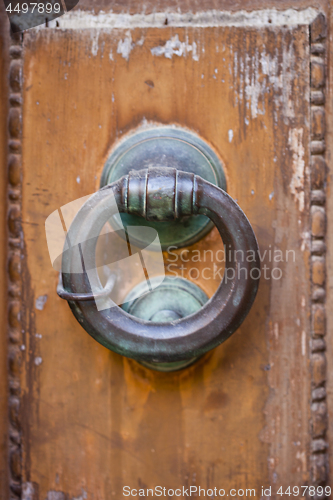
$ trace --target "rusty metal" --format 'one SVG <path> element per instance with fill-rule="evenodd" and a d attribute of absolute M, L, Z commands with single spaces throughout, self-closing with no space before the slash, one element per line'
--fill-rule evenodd
<path fill-rule="evenodd" d="M 77 214 L 69 230 L 70 242 L 95 241 L 93 237 L 114 214 L 115 210 L 112 200 L 116 200 L 119 212 L 134 214 L 155 221 L 173 220 L 178 217 L 199 214 L 203 214 L 210 218 L 219 230 L 224 244 L 230 251 L 226 252 L 226 268 L 233 269 L 236 277 L 232 280 L 223 279 L 215 295 L 196 313 L 169 323 L 161 323 L 146 321 L 132 316 L 117 306 L 99 312 L 94 302 L 68 302 L 74 315 L 89 334 L 107 348 L 125 356 L 148 363 L 164 363 L 177 362 L 198 357 L 226 340 L 241 324 L 250 310 L 256 295 L 259 281 L 252 271 L 261 269 L 257 241 L 252 228 L 244 213 L 228 194 L 221 189 L 196 175 L 170 168 L 151 168 L 131 173 L 100 190 L 90 197 Z M 70 270 L 75 268 L 75 253 L 67 251 L 64 255 L 64 264 L 69 273 L 63 273 L 64 288 L 70 293 L 90 293 L 90 287 L 87 275 L 83 273 L 71 273 Z M 85 257 L 88 268 L 94 269 L 96 243 L 92 243 Z M 253 251 L 253 260 L 240 258 L 249 250 Z M 241 265 L 245 273 L 237 274 Z M 99 281 L 96 269 L 94 278 Z"/>

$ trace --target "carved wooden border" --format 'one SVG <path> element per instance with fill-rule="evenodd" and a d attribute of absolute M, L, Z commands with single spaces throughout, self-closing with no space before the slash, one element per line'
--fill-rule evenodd
<path fill-rule="evenodd" d="M 325 194 L 327 169 L 325 158 L 325 116 L 326 52 L 325 41 L 327 34 L 326 20 L 324 14 L 319 14 L 310 26 L 310 75 L 311 97 L 311 141 L 310 145 L 311 161 L 311 207 L 310 211 L 311 223 L 311 285 L 312 289 L 311 306 L 311 338 L 310 351 L 311 373 L 311 420 L 310 481 L 313 486 L 326 485 L 328 478 L 328 443 L 326 434 L 328 429 L 328 415 L 326 399 L 326 343 L 324 337 L 326 333 L 326 313 L 325 308 L 326 292 L 325 288 L 326 280 L 326 264 L 325 259 L 326 247 L 325 243 L 326 227 L 326 217 Z"/>
<path fill-rule="evenodd" d="M 311 96 L 311 281 L 312 290 L 311 307 L 311 339 L 310 350 L 311 372 L 311 427 L 310 476 L 311 485 L 326 485 L 328 478 L 328 444 L 326 435 L 328 428 L 328 415 L 326 399 L 326 344 L 324 338 L 326 333 L 325 290 L 326 276 L 325 247 L 326 223 L 325 193 L 327 169 L 325 158 L 325 89 L 326 79 L 325 42 L 327 34 L 326 21 L 324 14 L 319 14 L 310 26 L 310 43 L 311 59 L 310 74 Z M 21 437 L 22 427 L 20 401 L 21 390 L 20 381 L 20 372 L 22 353 L 24 349 L 21 319 L 22 304 L 21 299 L 22 294 L 21 267 L 23 236 L 21 224 L 22 156 L 21 144 L 22 130 L 22 34 L 12 35 L 10 50 L 9 89 L 10 87 L 8 125 L 8 209 L 7 213 L 8 231 L 8 331 L 9 433 L 10 499 L 15 500 L 20 499 L 22 495 L 22 444 Z"/>
<path fill-rule="evenodd" d="M 22 292 L 21 267 L 23 236 L 21 225 L 22 153 L 21 149 L 22 125 L 22 35 L 18 34 L 11 37 L 10 52 L 9 81 L 8 143 L 8 167 L 7 212 L 8 234 L 7 258 L 8 274 L 8 370 L 9 392 L 8 398 L 9 412 L 9 436 L 10 500 L 21 498 L 22 480 L 22 445 L 21 434 L 22 430 L 21 407 L 21 390 L 20 369 L 24 347 L 22 339 L 21 312 L 21 296 Z"/>

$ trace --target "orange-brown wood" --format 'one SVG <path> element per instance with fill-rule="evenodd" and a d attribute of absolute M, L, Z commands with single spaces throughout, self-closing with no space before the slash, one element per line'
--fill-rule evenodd
<path fill-rule="evenodd" d="M 23 394 L 23 481 L 38 484 L 40 499 L 52 490 L 62 491 L 72 498 L 87 492 L 88 498 L 120 498 L 124 484 L 136 487 L 199 485 L 206 488 L 256 488 L 259 496 L 261 485 L 300 485 L 309 481 L 310 407 L 309 334 L 310 330 L 309 209 L 309 49 L 308 26 L 291 29 L 217 28 L 132 29 L 131 34 L 133 48 L 127 59 L 117 52 L 119 41 L 130 37 L 125 29 L 95 34 L 89 31 L 29 31 L 24 38 L 22 227 L 24 231 L 23 342 L 22 390 Z M 269 262 L 269 251 L 281 249 L 285 261 L 278 264 L 284 274 L 280 280 L 262 279 L 256 303 L 242 326 L 228 341 L 188 370 L 167 375 L 149 371 L 134 362 L 113 354 L 92 340 L 77 323 L 65 302 L 56 296 L 57 274 L 50 265 L 43 227 L 48 214 L 70 201 L 97 190 L 104 161 L 112 145 L 128 131 L 151 122 L 178 124 L 192 129 L 212 144 L 225 163 L 230 194 L 237 200 L 251 221 L 270 272 L 274 262 Z M 154 56 L 150 49 L 163 45 L 175 35 L 193 49 L 184 56 Z M 215 230 L 194 249 L 214 249 L 220 244 Z M 35 309 L 37 297 L 48 295 L 43 310 Z M 211 294 L 217 283 L 197 282 Z M 295 258 L 286 259 L 288 249 L 295 252 Z M 123 280 L 128 288 L 135 282 Z"/>

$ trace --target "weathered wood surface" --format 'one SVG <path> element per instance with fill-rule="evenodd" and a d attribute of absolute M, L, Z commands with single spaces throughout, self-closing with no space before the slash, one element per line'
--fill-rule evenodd
<path fill-rule="evenodd" d="M 329 3 L 325 0 L 254 0 L 190 0 L 186 1 L 182 0 L 170 0 L 167 4 L 162 0 L 114 0 L 110 1 L 106 0 L 81 0 L 75 9 L 85 10 L 97 13 L 102 11 L 105 12 L 111 11 L 115 13 L 121 13 L 128 12 L 132 14 L 139 13 L 147 13 L 164 11 L 173 12 L 179 11 L 186 12 L 198 12 L 207 10 L 238 11 L 243 10 L 250 11 L 254 10 L 272 8 L 281 10 L 290 8 L 299 9 L 305 8 L 309 6 L 324 10 L 328 8 Z"/>
<path fill-rule="evenodd" d="M 8 419 L 7 396 L 8 389 L 7 370 L 7 330 L 6 326 L 7 314 L 6 300 L 7 296 L 6 257 L 7 238 L 6 221 L 6 199 L 7 177 L 6 173 L 7 161 L 7 121 L 8 99 L 8 86 L 7 82 L 8 68 L 8 37 L 7 35 L 8 25 L 3 5 L 0 5 L 0 200 L 1 198 L 0 207 L 0 321 L 1 325 L 0 330 L 0 500 L 8 498 Z"/>
<path fill-rule="evenodd" d="M 333 83 L 332 79 L 333 75 L 333 59 L 331 55 L 333 48 L 333 40 L 331 36 L 327 45 L 328 57 L 327 63 L 326 104 L 326 115 L 327 137 L 326 143 L 327 151 L 326 155 L 328 164 L 327 189 L 327 289 L 327 336 L 326 340 L 327 346 L 327 399 L 329 423 L 329 430 L 328 434 L 329 448 L 330 466 L 329 481 L 332 488 L 333 486 L 333 472 L 332 449 L 333 443 L 332 439 L 333 433 L 333 373 L 331 368 L 333 361 L 333 345 L 332 341 L 333 323 L 333 225 L 333 221 L 332 172 L 333 144 L 333 102 L 332 97 Z M 330 9 L 329 20 L 329 29 L 332 33 L 333 23 L 333 13 Z"/>
<path fill-rule="evenodd" d="M 309 481 L 310 411 L 309 333 L 310 329 L 309 217 L 309 50 L 308 27 L 293 29 L 273 28 L 152 29 L 98 33 L 45 30 L 27 33 L 24 38 L 22 227 L 24 231 L 23 340 L 24 345 L 22 370 L 23 480 L 38 484 L 41 499 L 51 490 L 63 491 L 71 498 L 87 492 L 89 498 L 119 498 L 123 484 L 174 487 L 178 484 L 259 489 L 262 484 L 302 484 Z M 228 341 L 187 371 L 166 375 L 147 371 L 134 362 L 111 353 L 92 340 L 73 318 L 66 303 L 56 296 L 57 273 L 50 266 L 43 226 L 48 214 L 70 201 L 96 191 L 105 158 L 112 144 L 131 128 L 154 121 L 180 124 L 196 131 L 218 151 L 226 166 L 229 193 L 238 200 L 254 227 L 262 253 L 271 249 L 295 250 L 295 261 L 279 263 L 283 272 L 282 280 L 262 280 L 256 303 L 240 330 Z M 182 56 L 153 56 L 151 49 L 163 46 L 176 35 L 187 47 Z M 198 248 L 210 248 L 218 243 L 215 231 Z M 43 310 L 36 309 L 36 298 L 48 295 Z M 127 41 L 132 51 L 119 53 L 119 42 Z"/>

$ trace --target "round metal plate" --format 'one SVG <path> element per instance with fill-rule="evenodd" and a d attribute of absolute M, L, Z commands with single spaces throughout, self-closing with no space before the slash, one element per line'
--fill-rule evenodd
<path fill-rule="evenodd" d="M 177 127 L 157 127 L 137 132 L 127 137 L 116 147 L 107 160 L 101 178 L 101 188 L 117 180 L 131 171 L 151 167 L 169 167 L 193 173 L 226 190 L 226 181 L 222 164 L 217 156 L 207 143 L 193 133 Z M 154 228 L 158 233 L 163 251 L 172 246 L 181 247 L 192 244 L 199 240 L 213 228 L 213 224 L 206 216 L 200 215 L 180 218 L 170 222 L 157 222 L 147 221 L 140 217 L 122 213 L 120 216 L 123 226 L 148 226 Z M 120 217 L 116 215 L 110 223 L 116 229 L 121 229 Z M 147 244 L 144 238 L 139 237 L 134 243 L 141 247 Z"/>
<path fill-rule="evenodd" d="M 193 283 L 186 279 L 182 278 L 173 278 L 166 276 L 160 285 L 154 288 L 154 282 L 160 282 L 160 277 L 150 279 L 152 291 L 143 293 L 147 286 L 147 282 L 145 281 L 134 287 L 126 297 L 122 306 L 125 311 L 134 316 L 147 321 L 151 321 L 159 323 L 168 323 L 185 317 L 198 311 L 209 299 L 203 290 Z M 193 358 L 183 361 L 164 363 L 150 363 L 143 361 L 138 361 L 143 365 L 151 369 L 165 372 L 179 370 L 189 366 L 195 362 L 197 358 Z"/>

